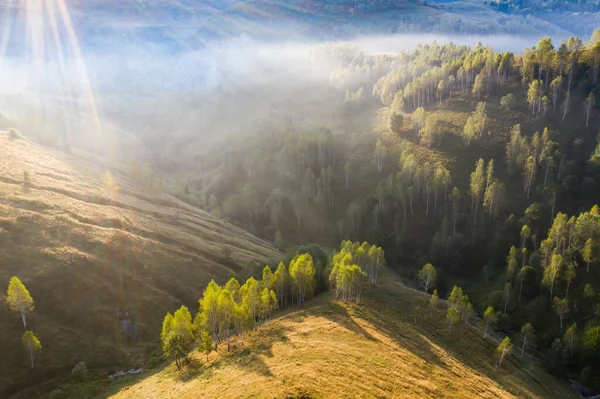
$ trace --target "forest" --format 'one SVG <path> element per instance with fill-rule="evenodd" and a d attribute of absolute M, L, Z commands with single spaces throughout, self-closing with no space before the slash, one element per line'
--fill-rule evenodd
<path fill-rule="evenodd" d="M 309 56 L 314 60 L 326 60 L 335 66 L 330 72 L 329 89 L 340 99 L 327 107 L 330 123 L 320 126 L 296 123 L 291 115 L 282 117 L 283 124 L 262 118 L 255 132 L 227 146 L 221 153 L 196 158 L 197 168 L 206 176 L 218 171 L 219 178 L 195 178 L 194 174 L 178 182 L 179 197 L 233 222 L 293 253 L 296 245 L 313 242 L 335 248 L 342 242 L 342 251 L 330 257 L 327 279 L 340 298 L 359 301 L 361 284 L 378 282 L 372 263 L 362 261 L 356 250 L 379 259 L 377 254 L 345 240 L 377 243 L 386 257 L 375 264 L 388 265 L 413 284 L 453 303 L 446 318 L 450 326 L 457 319 L 479 314 L 488 326 L 523 344 L 521 351 L 534 340 L 545 367 L 559 378 L 576 377 L 581 383 L 598 387 L 597 369 L 600 359 L 600 277 L 600 211 L 597 204 L 600 187 L 600 139 L 596 101 L 600 55 L 600 32 L 596 32 L 588 42 L 575 37 L 557 45 L 545 37 L 522 54 L 496 53 L 492 48 L 429 44 L 404 53 L 371 56 L 356 52 L 351 45 L 324 45 L 314 48 Z M 282 305 L 281 289 L 276 282 L 283 270 L 253 265 L 254 275 L 262 279 L 261 313 L 250 318 L 255 322 L 270 316 L 271 303 Z M 353 133 L 352 124 L 367 111 L 376 113 L 373 124 L 376 134 L 367 136 Z M 230 291 L 241 298 L 237 306 L 248 303 L 236 290 Z M 201 300 L 201 320 L 208 320 Z M 213 340 L 220 339 L 213 329 Z"/>

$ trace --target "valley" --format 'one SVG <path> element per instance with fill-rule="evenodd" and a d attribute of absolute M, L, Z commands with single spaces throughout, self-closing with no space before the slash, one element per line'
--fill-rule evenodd
<path fill-rule="evenodd" d="M 0 353 L 0 398 L 147 398 L 244 397 L 319 398 L 339 397 L 568 398 L 600 392 L 600 215 L 598 196 L 600 189 L 600 29 L 595 29 L 596 5 L 586 1 L 575 4 L 530 2 L 311 1 L 51 2 L 42 5 L 14 3 L 1 7 L 5 29 L 0 61 L 0 281 Z"/>

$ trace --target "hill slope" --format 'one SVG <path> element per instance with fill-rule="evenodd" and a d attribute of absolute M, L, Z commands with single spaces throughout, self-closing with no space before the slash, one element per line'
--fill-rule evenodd
<path fill-rule="evenodd" d="M 468 397 L 495 398 L 573 398 L 577 396 L 569 387 L 547 375 L 530 355 L 521 365 L 513 357 L 496 373 L 492 357 L 494 343 L 484 341 L 476 328 L 461 322 L 449 333 L 444 320 L 446 305 L 442 304 L 431 315 L 427 309 L 428 296 L 402 285 L 395 276 L 388 276 L 378 289 L 369 288 L 364 294 L 364 301 L 358 306 L 335 301 L 332 295 L 325 294 L 309 302 L 306 309 L 294 309 L 280 316 L 250 336 L 244 348 L 237 343 L 236 353 L 227 354 L 223 346 L 218 354 L 211 354 L 209 363 L 198 370 L 179 374 L 172 365 L 130 386 L 111 386 L 108 391 L 121 389 L 111 399 L 144 398 L 213 398 L 282 397 L 321 398 L 351 397 L 412 398 Z M 421 306 L 415 324 L 412 311 L 414 306 Z M 205 363 L 205 357 L 197 355 L 198 362 Z"/>
<path fill-rule="evenodd" d="M 11 140 L 4 131 L 0 136 L 0 249 L 2 256 L 0 264 L 0 301 L 4 302 L 7 284 L 11 276 L 18 276 L 24 282 L 36 302 L 36 309 L 28 316 L 28 328 L 34 331 L 42 343 L 43 353 L 35 368 L 30 370 L 21 347 L 23 328 L 19 315 L 4 306 L 0 306 L 0 352 L 4 355 L 0 367 L 0 396 L 69 370 L 82 359 L 92 367 L 114 368 L 137 364 L 143 353 L 155 348 L 163 315 L 182 302 L 196 309 L 198 297 L 210 279 L 224 281 L 230 274 L 238 272 L 250 261 L 263 261 L 280 256 L 272 246 L 241 230 L 167 195 L 160 198 L 130 180 L 117 168 L 111 169 L 120 189 L 111 202 L 101 187 L 99 178 L 105 170 L 102 161 L 86 153 L 65 154 L 51 151 L 22 139 Z M 30 184 L 23 184 L 25 170 L 30 176 Z"/>

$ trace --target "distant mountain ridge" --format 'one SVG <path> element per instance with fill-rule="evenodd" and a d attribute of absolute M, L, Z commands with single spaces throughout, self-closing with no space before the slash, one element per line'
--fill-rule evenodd
<path fill-rule="evenodd" d="M 600 22 L 600 13 L 587 13 L 577 25 L 564 23 L 572 13 L 567 11 L 550 13 L 524 10 L 530 2 L 498 3 L 472 0 L 465 2 L 429 2 L 418 0 L 292 0 L 288 1 L 260 0 L 239 1 L 193 0 L 170 1 L 126 0 L 118 1 L 88 0 L 71 0 L 66 3 L 80 44 L 85 49 L 114 52 L 127 51 L 128 45 L 150 44 L 175 52 L 203 48 L 213 42 L 244 36 L 261 41 L 312 41 L 316 42 L 353 39 L 360 36 L 417 33 L 428 33 L 476 35 L 512 34 L 523 36 L 548 35 L 561 38 L 573 35 L 588 36 Z M 26 37 L 27 18 L 21 16 L 33 13 L 42 15 L 43 11 L 16 12 L 16 6 L 6 0 L 2 0 L 0 8 L 0 23 L 6 24 L 9 17 L 13 31 L 9 44 L 9 55 L 27 48 Z M 50 24 L 45 22 L 46 38 L 52 37 Z"/>

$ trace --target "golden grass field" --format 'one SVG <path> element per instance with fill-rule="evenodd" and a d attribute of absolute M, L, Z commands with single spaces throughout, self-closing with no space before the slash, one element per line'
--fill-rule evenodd
<path fill-rule="evenodd" d="M 156 347 L 163 315 L 184 303 L 196 311 L 197 301 L 210 278 L 223 282 L 233 273 L 242 271 L 248 262 L 278 259 L 280 254 L 274 247 L 248 233 L 168 195 L 160 198 L 130 180 L 120 165 L 110 168 L 119 186 L 119 192 L 110 201 L 99 182 L 106 169 L 103 163 L 87 153 L 75 151 L 69 154 L 47 149 L 23 139 L 11 140 L 4 131 L 0 135 L 0 285 L 0 301 L 4 302 L 6 287 L 11 276 L 17 275 L 28 288 L 35 301 L 36 309 L 28 316 L 28 326 L 40 339 L 43 349 L 35 368 L 30 371 L 20 339 L 24 331 L 19 314 L 10 311 L 7 306 L 0 306 L 0 398 L 37 381 L 44 381 L 68 372 L 80 361 L 85 361 L 89 367 L 107 369 L 139 364 L 147 353 Z M 127 318 L 135 325 L 137 340 L 123 330 L 121 322 Z M 30 184 L 24 184 L 24 171 L 30 174 Z M 225 257 L 223 248 L 229 248 L 231 254 Z"/>
<path fill-rule="evenodd" d="M 484 340 L 477 328 L 460 321 L 449 334 L 444 319 L 446 305 L 441 301 L 437 310 L 430 314 L 427 295 L 404 286 L 392 272 L 387 272 L 380 287 L 366 289 L 361 305 L 347 304 L 335 300 L 331 294 L 324 294 L 308 302 L 305 309 L 294 308 L 286 311 L 248 336 L 244 346 L 237 342 L 233 353 L 226 353 L 226 345 L 211 354 L 207 363 L 204 355 L 194 353 L 194 366 L 180 374 L 172 363 L 159 371 L 150 371 L 133 383 L 109 385 L 99 397 L 115 399 L 144 398 L 436 398 L 576 398 L 576 391 L 544 372 L 533 357 L 527 356 L 522 363 L 513 355 L 496 372 L 493 358 L 494 344 Z M 415 324 L 413 306 L 421 306 Z"/>

